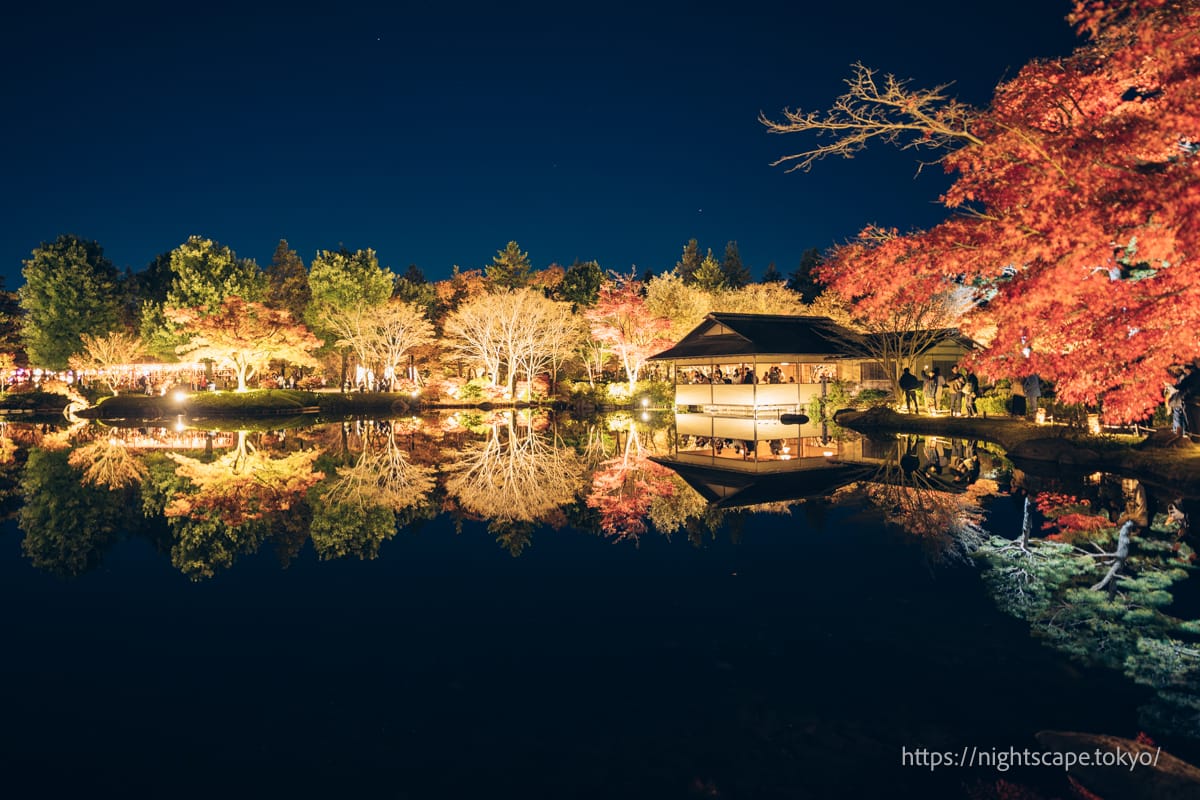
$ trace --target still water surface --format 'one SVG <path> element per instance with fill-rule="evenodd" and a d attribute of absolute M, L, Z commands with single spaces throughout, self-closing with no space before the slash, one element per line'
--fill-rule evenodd
<path fill-rule="evenodd" d="M 1057 773 L 901 768 L 902 748 L 1037 747 L 1032 735 L 1043 728 L 1134 736 L 1143 729 L 1154 693 L 1115 670 L 1085 663 L 1010 615 L 961 542 L 1020 532 L 1024 507 L 1004 457 L 977 444 L 974 468 L 957 474 L 967 443 L 903 440 L 883 445 L 839 444 L 839 460 L 874 464 L 877 483 L 787 499 L 787 479 L 756 480 L 779 466 L 703 464 L 708 482 L 692 487 L 667 465 L 687 455 L 668 419 L 557 420 L 499 415 L 331 425 L 272 432 L 4 428 L 9 516 L 0 535 L 4 702 L 0 755 L 8 785 L 54 797 L 116 792 L 129 796 L 327 794 L 399 797 L 720 797 L 967 796 L 1005 778 L 1057 797 L 1068 791 Z M 1193 760 L 1196 740 L 1177 728 L 1154 733 Z M 938 516 L 947 504 L 970 518 L 958 528 Z M 744 510 L 731 495 L 753 489 L 761 502 Z M 796 494 L 814 487 L 807 474 L 790 485 Z M 136 481 L 108 488 L 132 468 Z"/>

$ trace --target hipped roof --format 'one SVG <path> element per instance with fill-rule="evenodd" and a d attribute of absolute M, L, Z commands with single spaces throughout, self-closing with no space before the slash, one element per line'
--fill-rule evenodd
<path fill-rule="evenodd" d="M 703 322 L 690 332 L 675 346 L 654 356 L 649 360 L 669 360 L 721 356 L 751 356 L 761 354 L 798 354 L 843 357 L 849 355 L 843 344 L 853 340 L 857 335 L 826 317 L 811 316 L 715 313 L 708 314 Z"/>

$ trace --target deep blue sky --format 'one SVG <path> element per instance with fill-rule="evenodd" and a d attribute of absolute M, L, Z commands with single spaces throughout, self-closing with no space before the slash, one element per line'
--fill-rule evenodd
<path fill-rule="evenodd" d="M 8 17 L 0 34 L 4 119 L 0 140 L 4 165 L 0 262 L 8 287 L 19 286 L 21 262 L 38 243 L 68 232 L 98 240 L 115 263 L 139 269 L 195 232 L 220 241 L 265 265 L 282 237 L 308 261 L 318 248 L 371 247 L 397 272 L 416 262 L 432 279 L 447 276 L 452 264 L 480 268 L 511 238 L 529 252 L 536 267 L 595 257 L 606 269 L 669 269 L 690 236 L 718 252 L 733 238 L 756 275 L 771 261 L 788 273 L 806 247 L 827 247 L 873 222 L 905 228 L 931 224 L 943 215 L 934 201 L 947 179 L 929 170 L 914 181 L 915 160 L 881 145 L 852 161 L 826 161 L 806 175 L 767 165 L 802 144 L 796 137 L 768 136 L 755 117 L 789 106 L 826 108 L 855 60 L 927 85 L 955 80 L 959 98 L 985 104 L 997 82 L 1033 57 L 1068 53 L 1075 43 L 1060 0 L 867 2 L 679 4 L 423 4 L 419 9 L 339 2 L 308 11 L 302 4 L 38 4 Z"/>

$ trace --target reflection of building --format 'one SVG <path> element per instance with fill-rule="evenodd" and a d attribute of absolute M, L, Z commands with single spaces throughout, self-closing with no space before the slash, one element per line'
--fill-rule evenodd
<path fill-rule="evenodd" d="M 113 427 L 108 430 L 108 438 L 122 441 L 129 447 L 137 449 L 160 449 L 183 450 L 226 449 L 234 447 L 237 442 L 237 434 L 233 432 L 206 431 L 193 429 L 178 430 L 164 427 Z"/>
<path fill-rule="evenodd" d="M 821 403 L 835 383 L 849 390 L 891 387 L 878 362 L 853 351 L 870 341 L 824 317 L 779 315 L 712 313 L 673 347 L 648 360 L 666 367 L 667 376 L 674 382 L 680 455 L 690 453 L 716 459 L 766 462 L 823 456 L 830 448 L 821 417 Z M 948 330 L 931 338 L 921 357 L 949 374 L 949 368 L 966 350 L 964 342 Z M 802 414 L 810 418 L 804 425 L 782 425 L 779 418 L 786 414 Z"/>
<path fill-rule="evenodd" d="M 652 459 L 670 468 L 712 504 L 722 507 L 738 507 L 765 503 L 788 502 L 807 497 L 826 495 L 841 487 L 857 482 L 945 494 L 959 494 L 980 476 L 980 460 L 975 441 L 907 436 L 896 439 L 851 438 L 825 444 L 800 438 L 781 441 L 799 443 L 793 458 L 745 457 L 745 452 L 761 452 L 767 442 L 750 443 L 741 456 L 730 457 L 726 448 L 719 454 L 701 455 L 685 445 L 674 449 L 670 455 Z"/>

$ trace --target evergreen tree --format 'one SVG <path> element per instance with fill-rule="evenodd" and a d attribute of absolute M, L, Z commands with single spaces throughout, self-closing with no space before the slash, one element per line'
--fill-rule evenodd
<path fill-rule="evenodd" d="M 821 286 L 817 279 L 816 271 L 824 263 L 818 248 L 808 248 L 802 255 L 797 269 L 789 275 L 788 288 L 800 294 L 804 302 L 810 302 L 821 292 Z"/>
<path fill-rule="evenodd" d="M 400 279 L 408 281 L 413 284 L 424 284 L 428 282 L 423 270 L 415 264 L 410 263 L 407 268 L 404 274 L 400 276 Z"/>
<path fill-rule="evenodd" d="M 695 274 L 702 264 L 702 258 L 699 253 L 698 241 L 692 238 L 685 245 L 680 259 L 677 263 L 675 269 L 686 284 L 691 284 L 695 282 Z"/>
<path fill-rule="evenodd" d="M 486 275 L 496 287 L 503 288 L 520 289 L 528 285 L 531 274 L 531 264 L 527 252 L 522 252 L 516 241 L 510 241 L 505 249 L 497 251 L 497 255 L 493 259 L 492 265 L 486 267 Z"/>
<path fill-rule="evenodd" d="M 266 271 L 268 282 L 266 301 L 271 307 L 288 311 L 294 320 L 301 320 L 311 300 L 311 295 L 306 267 L 296 251 L 291 249 L 285 239 L 280 239 L 270 265 Z"/>
<path fill-rule="evenodd" d="M 239 258 L 233 250 L 216 242 L 193 235 L 188 240 L 170 253 L 171 284 L 166 297 L 166 305 L 176 308 L 202 308 L 211 313 L 219 307 L 226 297 L 234 295 L 248 301 L 259 302 L 265 298 L 267 287 L 267 278 L 252 259 Z"/>
<path fill-rule="evenodd" d="M 118 270 L 104 255 L 98 243 L 63 234 L 54 243 L 44 243 L 33 251 L 30 259 L 24 261 L 23 273 L 26 283 L 18 292 L 20 306 L 25 315 L 21 336 L 30 361 L 38 366 L 54 369 L 66 369 L 68 358 L 82 350 L 81 337 L 83 333 L 102 335 L 115 330 L 120 325 L 121 311 Z"/>
<path fill-rule="evenodd" d="M 17 355 L 24 352 L 21 337 L 22 310 L 19 303 L 17 293 L 5 290 L 3 276 L 0 276 L 0 353 Z"/>
<path fill-rule="evenodd" d="M 693 277 L 694 285 L 707 292 L 715 292 L 725 287 L 725 275 L 710 248 Z"/>
<path fill-rule="evenodd" d="M 576 260 L 566 271 L 562 282 L 558 288 L 557 299 L 572 303 L 573 308 L 589 307 L 595 304 L 604 276 L 603 271 L 595 260 L 583 262 Z"/>
<path fill-rule="evenodd" d="M 763 275 L 760 282 L 765 284 L 779 282 L 786 280 L 782 274 L 778 270 L 774 262 L 770 262 Z"/>
<path fill-rule="evenodd" d="M 728 241 L 726 247 L 721 266 L 725 286 L 730 289 L 737 289 L 747 285 L 752 282 L 752 276 L 749 269 L 743 264 L 736 241 Z"/>

